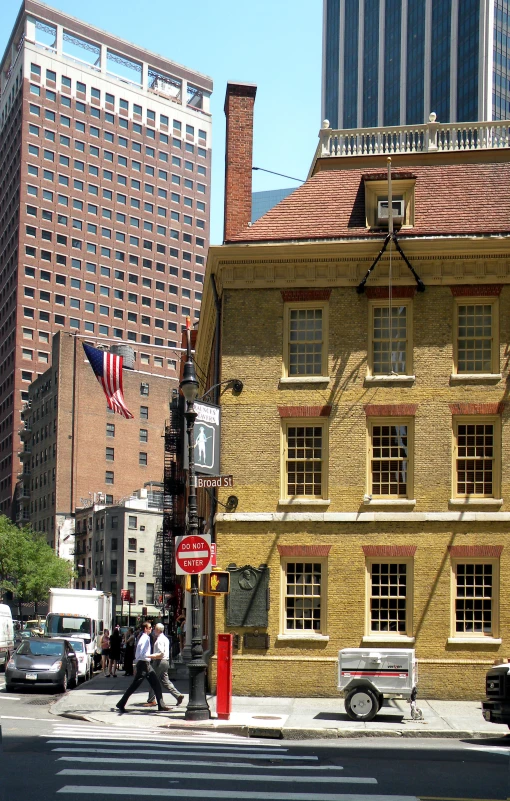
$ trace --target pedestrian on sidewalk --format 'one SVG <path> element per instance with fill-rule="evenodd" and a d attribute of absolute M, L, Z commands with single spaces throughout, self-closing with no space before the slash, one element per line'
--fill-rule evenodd
<path fill-rule="evenodd" d="M 133 676 L 133 662 L 135 654 L 135 641 L 134 630 L 131 626 L 126 633 L 124 639 L 125 644 L 124 665 L 124 676 Z"/>
<path fill-rule="evenodd" d="M 143 627 L 143 632 L 139 638 L 137 643 L 135 656 L 136 668 L 136 673 L 134 679 L 116 706 L 120 713 L 125 712 L 125 706 L 129 698 L 136 690 L 145 678 L 149 682 L 156 697 L 159 711 L 167 711 L 170 709 L 163 704 L 161 685 L 154 671 L 151 666 L 150 641 L 150 635 L 152 628 L 151 624 L 147 622 Z"/>
<path fill-rule="evenodd" d="M 116 675 L 117 665 L 120 660 L 121 652 L 121 646 L 122 638 L 119 625 L 116 625 L 110 637 L 110 673 L 115 679 Z"/>
<path fill-rule="evenodd" d="M 181 613 L 177 618 L 176 621 L 177 630 L 176 630 L 179 641 L 180 651 L 176 661 L 181 662 L 183 661 L 183 654 L 185 645 L 186 625 L 186 610 L 184 607 Z"/>
<path fill-rule="evenodd" d="M 184 697 L 175 687 L 168 677 L 168 672 L 170 664 L 170 644 L 169 640 L 164 633 L 164 627 L 162 623 L 157 623 L 154 629 L 157 636 L 153 648 L 153 652 L 151 658 L 154 671 L 163 687 L 176 699 L 176 706 L 178 706 L 183 702 Z M 157 701 L 154 692 L 150 692 L 147 703 L 144 705 L 149 707 L 156 706 Z"/>
<path fill-rule="evenodd" d="M 105 629 L 101 638 L 101 647 L 102 667 L 105 677 L 109 677 L 109 672 L 107 674 L 107 670 L 109 671 L 110 663 L 110 636 L 109 629 Z"/>

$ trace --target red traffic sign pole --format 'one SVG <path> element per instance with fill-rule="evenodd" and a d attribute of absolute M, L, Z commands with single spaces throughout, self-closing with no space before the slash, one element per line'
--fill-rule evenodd
<path fill-rule="evenodd" d="M 177 538 L 176 545 L 176 575 L 191 575 L 211 572 L 212 568 L 211 547 L 211 540 L 210 535 L 190 535 Z"/>

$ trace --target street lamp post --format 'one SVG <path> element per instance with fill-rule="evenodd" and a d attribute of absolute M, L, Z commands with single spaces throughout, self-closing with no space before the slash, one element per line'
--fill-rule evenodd
<path fill-rule="evenodd" d="M 203 658 L 203 649 L 201 636 L 199 586 L 199 578 L 197 574 L 191 574 L 191 617 L 192 629 L 191 660 L 188 666 L 189 672 L 189 700 L 184 719 L 195 721 L 206 720 L 210 718 L 210 712 L 207 702 L 205 690 L 205 676 L 206 664 Z M 187 317 L 186 333 L 187 337 L 187 356 L 180 385 L 185 400 L 186 408 L 184 414 L 187 432 L 189 460 L 188 471 L 188 535 L 198 535 L 199 531 L 197 506 L 196 483 L 194 460 L 194 426 L 197 414 L 194 408 L 194 402 L 198 394 L 199 386 L 191 353 L 191 342 L 190 321 Z"/>

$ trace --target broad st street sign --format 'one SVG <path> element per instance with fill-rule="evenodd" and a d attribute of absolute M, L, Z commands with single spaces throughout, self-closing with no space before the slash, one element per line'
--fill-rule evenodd
<path fill-rule="evenodd" d="M 206 489 L 219 487 L 230 488 L 234 486 L 233 477 L 232 475 L 225 475 L 221 476 L 197 476 L 197 488 L 206 488 Z"/>
<path fill-rule="evenodd" d="M 195 469 L 197 474 L 211 475 L 218 476 L 220 469 L 220 443 L 221 421 L 220 407 L 215 405 L 195 401 L 194 406 L 197 416 L 194 427 L 194 451 Z M 184 469 L 188 469 L 188 450 L 187 435 L 185 430 L 184 435 Z"/>
<path fill-rule="evenodd" d="M 176 539 L 176 575 L 182 575 L 208 573 L 212 571 L 211 546 L 211 536 L 205 535 L 185 535 Z"/>

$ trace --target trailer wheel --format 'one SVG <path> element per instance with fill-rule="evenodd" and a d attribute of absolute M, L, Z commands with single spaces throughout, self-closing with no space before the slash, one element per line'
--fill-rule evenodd
<path fill-rule="evenodd" d="M 379 700 L 373 691 L 367 687 L 358 687 L 349 692 L 345 700 L 345 709 L 348 716 L 351 720 L 360 721 L 369 721 L 373 719 L 379 710 Z"/>

